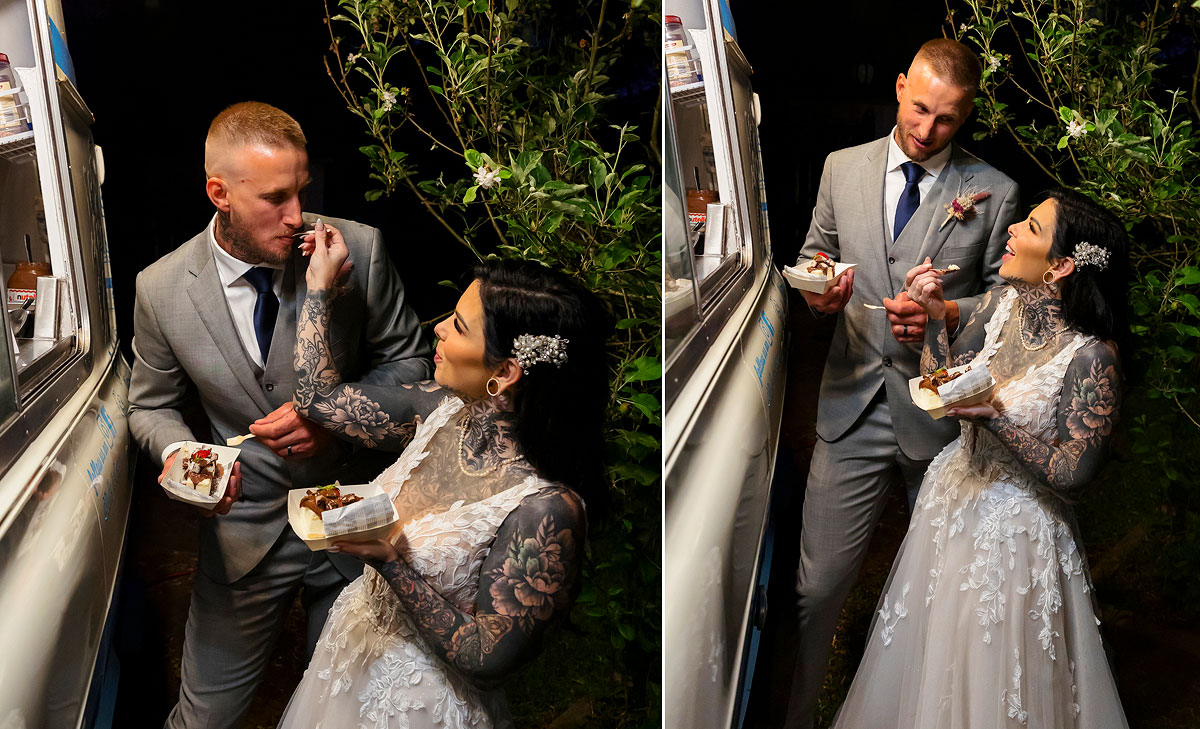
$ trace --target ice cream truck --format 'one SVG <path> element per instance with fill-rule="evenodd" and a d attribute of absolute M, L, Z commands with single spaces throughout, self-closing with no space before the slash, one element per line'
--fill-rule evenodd
<path fill-rule="evenodd" d="M 664 5 L 664 147 L 664 444 L 665 523 L 663 596 L 664 712 L 672 726 L 700 729 L 739 727 L 743 723 L 759 636 L 766 617 L 766 580 L 769 573 L 771 485 L 782 412 L 787 344 L 785 281 L 772 263 L 766 199 L 758 140 L 759 104 L 750 84 L 751 68 L 738 46 L 728 11 L 719 0 L 668 0 Z"/>
<path fill-rule="evenodd" d="M 118 671 L 113 648 L 115 596 L 130 505 L 132 459 L 126 417 L 130 367 L 118 349 L 101 189 L 104 178 L 103 156 L 91 137 L 92 114 L 76 89 L 60 3 L 43 0 L 0 0 L 0 287 L 7 313 L 0 321 L 0 617 L 0 727 L 105 727 L 110 721 Z"/>

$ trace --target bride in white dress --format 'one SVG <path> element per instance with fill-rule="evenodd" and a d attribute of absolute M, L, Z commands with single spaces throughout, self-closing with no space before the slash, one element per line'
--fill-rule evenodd
<path fill-rule="evenodd" d="M 577 590 L 587 525 L 580 490 L 599 483 L 601 417 L 607 393 L 603 353 L 607 316 L 594 297 L 566 277 L 533 264 L 507 261 L 482 265 L 451 316 L 436 327 L 435 382 L 397 388 L 342 382 L 330 359 L 329 309 L 337 306 L 334 280 L 347 254 L 338 234 L 321 228 L 308 272 L 308 295 L 298 319 L 296 410 L 360 445 L 397 449 L 407 443 L 399 460 L 374 481 L 393 497 L 401 520 L 389 539 L 363 544 L 340 542 L 330 549 L 363 559 L 370 567 L 336 599 L 307 670 L 278 726 L 292 728 L 396 727 L 405 729 L 512 726 L 498 682 L 537 653 L 546 630 L 569 610 Z"/>
<path fill-rule="evenodd" d="M 1022 222 L 1013 225 L 1000 274 L 1009 283 L 992 290 L 950 347 L 945 326 L 940 273 L 926 262 L 908 272 L 909 296 L 929 314 L 921 371 L 967 363 L 986 364 L 998 384 L 989 403 L 949 410 L 961 420 L 961 435 L 934 458 L 925 477 L 909 527 L 881 599 L 862 662 L 833 726 L 850 728 L 983 729 L 1024 726 L 1051 729 L 1109 729 L 1128 726 L 1101 641 L 1090 582 L 1070 505 L 1097 473 L 1118 415 L 1121 392 L 1119 357 L 1111 340 L 1118 330 L 1126 264 L 1126 233 L 1113 217 L 1077 195 L 1055 192 Z"/>

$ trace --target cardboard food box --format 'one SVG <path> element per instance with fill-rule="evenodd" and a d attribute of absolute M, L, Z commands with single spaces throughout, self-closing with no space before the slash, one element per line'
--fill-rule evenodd
<path fill-rule="evenodd" d="M 830 279 L 819 279 L 807 278 L 804 269 L 811 261 L 802 258 L 795 266 L 784 266 L 783 274 L 788 283 L 793 287 L 801 290 L 819 294 L 823 294 L 829 291 L 844 274 L 857 265 L 853 263 L 834 262 L 834 277 Z"/>
<path fill-rule="evenodd" d="M 240 453 L 240 449 L 217 445 L 187 441 L 181 447 L 175 458 L 171 468 L 163 479 L 162 486 L 168 497 L 186 503 L 207 507 L 211 507 L 221 500 L 227 489 L 233 466 Z M 217 456 L 217 462 L 222 468 L 222 472 L 217 481 L 215 490 L 211 496 L 205 491 L 197 490 L 184 481 L 183 476 L 186 461 L 196 452 L 207 448 Z"/>
<path fill-rule="evenodd" d="M 389 501 L 390 517 L 387 522 L 364 529 L 325 538 L 323 523 L 311 510 L 301 507 L 300 503 L 310 489 L 293 489 L 288 492 L 288 513 L 289 523 L 294 531 L 312 551 L 324 550 L 337 541 L 366 542 L 387 537 L 399 519 L 394 504 Z M 354 494 L 364 499 L 384 493 L 379 486 L 371 484 L 360 485 L 339 485 L 339 489 L 342 494 Z"/>
<path fill-rule="evenodd" d="M 962 397 L 950 402 L 942 401 L 939 395 L 926 392 L 942 404 L 938 405 L 933 402 L 926 402 L 926 398 L 922 396 L 919 386 L 923 378 L 920 376 L 909 379 L 910 396 L 915 405 L 928 413 L 932 419 L 936 420 L 945 416 L 948 409 L 957 406 L 967 406 L 989 401 L 994 391 L 996 383 L 984 366 L 983 371 L 986 376 L 986 385 L 981 389 L 976 389 Z M 946 369 L 951 374 L 964 371 L 969 367 L 979 367 L 983 365 L 962 365 Z"/>

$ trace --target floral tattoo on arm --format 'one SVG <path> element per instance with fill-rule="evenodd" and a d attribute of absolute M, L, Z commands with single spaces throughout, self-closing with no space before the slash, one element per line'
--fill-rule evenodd
<path fill-rule="evenodd" d="M 502 524 L 491 552 L 483 564 L 474 616 L 439 595 L 403 558 L 377 567 L 434 651 L 464 673 L 486 681 L 501 679 L 536 651 L 547 628 L 571 607 L 578 582 L 585 521 L 581 504 L 572 492 L 555 488 L 527 498 Z"/>
<path fill-rule="evenodd" d="M 1107 345 L 1097 343 L 1080 352 L 1068 368 L 1058 414 L 1058 437 L 1055 444 L 1046 444 L 1003 415 L 987 422 L 987 426 L 1017 457 L 1039 481 L 1068 495 L 1073 494 L 1092 479 L 1099 470 L 1102 454 L 1118 420 L 1120 404 L 1120 381 L 1116 353 Z"/>
<path fill-rule="evenodd" d="M 421 419 L 420 413 L 433 410 L 442 397 L 441 388 L 434 382 L 406 384 L 391 388 L 371 385 L 344 384 L 334 361 L 328 338 L 330 307 L 335 295 L 327 290 L 309 290 L 298 316 L 294 366 L 299 380 L 293 397 L 296 413 L 318 422 L 333 432 L 356 444 L 370 448 L 382 446 L 400 451 L 412 438 Z"/>
<path fill-rule="evenodd" d="M 920 359 L 920 370 L 923 375 L 931 374 L 937 370 L 948 366 L 950 348 L 945 319 L 929 319 L 926 324 L 925 339 Z"/>

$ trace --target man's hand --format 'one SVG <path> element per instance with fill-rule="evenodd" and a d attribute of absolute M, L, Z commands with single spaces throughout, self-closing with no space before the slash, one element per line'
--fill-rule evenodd
<path fill-rule="evenodd" d="M 241 466 L 240 462 L 235 462 L 231 468 L 230 476 L 224 496 L 218 502 L 208 509 L 198 506 L 196 507 L 205 518 L 217 515 L 224 515 L 228 513 L 233 503 L 240 500 L 241 496 L 240 482 L 241 478 Z M 166 459 L 163 469 L 157 480 L 160 485 L 172 466 L 179 451 L 177 450 Z"/>
<path fill-rule="evenodd" d="M 319 425 L 295 413 L 293 403 L 289 401 L 271 413 L 251 424 L 249 429 L 259 441 L 281 457 L 291 460 L 298 460 L 311 457 L 326 447 L 332 438 L 331 434 Z"/>
<path fill-rule="evenodd" d="M 922 343 L 924 339 L 925 326 L 927 321 L 927 316 L 920 306 L 909 299 L 907 291 L 901 293 L 894 299 L 884 297 L 883 302 L 890 325 L 893 337 L 900 343 Z"/>
<path fill-rule="evenodd" d="M 801 293 L 810 307 L 825 314 L 836 314 L 844 309 L 852 294 L 854 273 L 854 269 L 850 269 L 840 277 L 833 287 L 823 295 L 801 290 Z"/>

